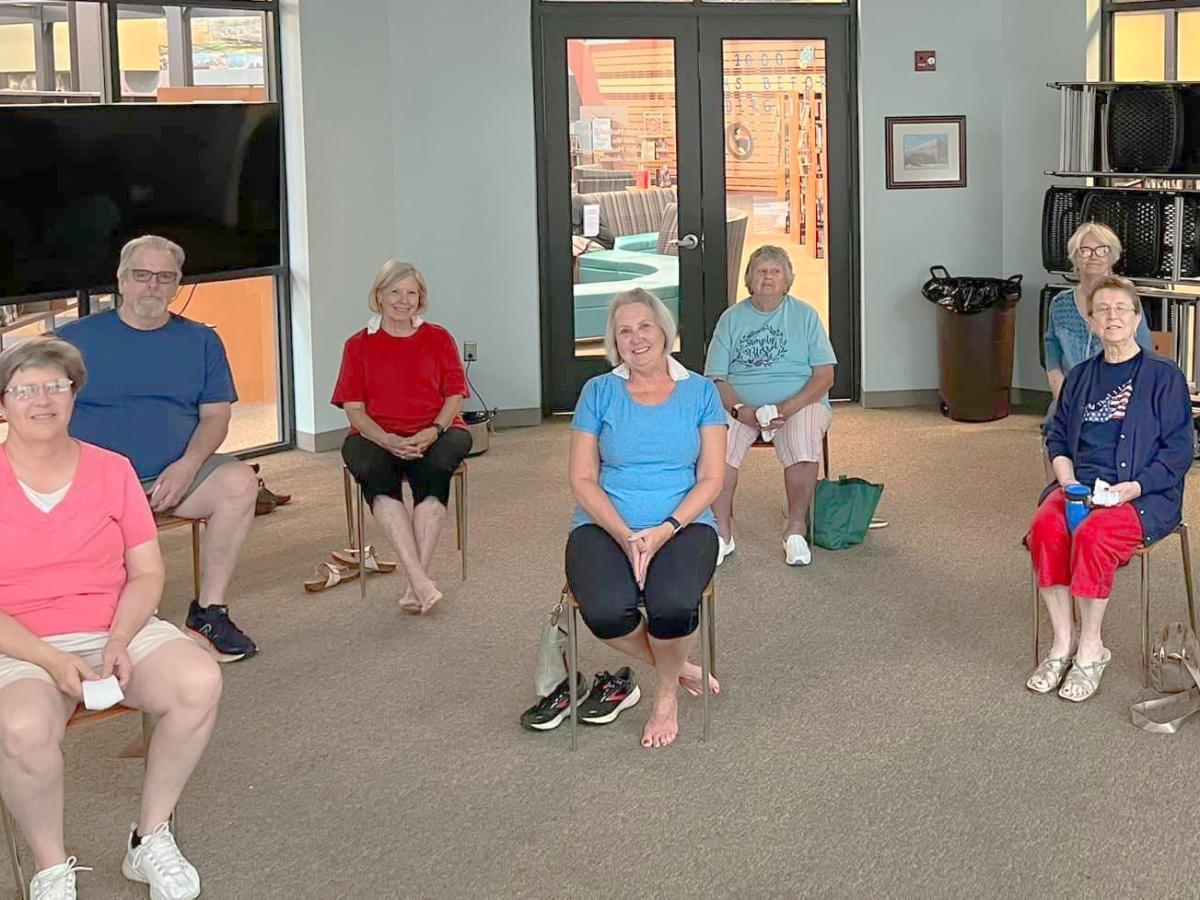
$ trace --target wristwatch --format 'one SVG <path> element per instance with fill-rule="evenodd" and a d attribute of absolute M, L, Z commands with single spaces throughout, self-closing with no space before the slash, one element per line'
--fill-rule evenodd
<path fill-rule="evenodd" d="M 434 422 L 432 426 L 437 432 L 438 438 L 444 435 L 446 429 L 438 423 Z"/>
<path fill-rule="evenodd" d="M 736 402 L 731 408 L 731 413 L 732 417 L 736 419 L 741 408 L 742 408 L 746 405 L 741 402 Z"/>
<path fill-rule="evenodd" d="M 669 524 L 673 527 L 673 534 L 677 534 L 683 526 L 674 516 L 668 516 L 664 521 L 664 523 Z"/>

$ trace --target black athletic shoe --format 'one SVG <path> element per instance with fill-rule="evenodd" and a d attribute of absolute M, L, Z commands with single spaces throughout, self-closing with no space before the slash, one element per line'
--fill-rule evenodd
<path fill-rule="evenodd" d="M 188 610 L 186 626 L 198 642 L 211 646 L 214 657 L 220 662 L 232 662 L 255 655 L 259 651 L 254 642 L 231 621 L 226 605 L 214 605 L 206 608 L 200 607 L 194 599 Z"/>
<path fill-rule="evenodd" d="M 552 730 L 570 716 L 569 682 L 565 678 L 551 694 L 537 702 L 534 706 L 522 713 L 520 723 L 525 729 L 540 731 Z M 586 680 L 582 675 L 577 673 L 577 701 L 580 705 L 588 695 L 588 688 Z"/>
<path fill-rule="evenodd" d="M 637 704 L 640 699 L 640 690 L 631 670 L 627 665 L 614 674 L 604 671 L 595 676 L 591 692 L 586 702 L 580 704 L 579 717 L 584 723 L 596 725 L 609 723 L 615 720 L 622 711 Z"/>

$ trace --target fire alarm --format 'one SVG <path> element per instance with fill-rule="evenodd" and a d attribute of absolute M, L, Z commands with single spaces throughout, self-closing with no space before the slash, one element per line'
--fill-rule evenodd
<path fill-rule="evenodd" d="M 931 72 L 936 71 L 936 52 L 931 50 L 919 50 L 914 53 L 915 59 L 915 63 L 914 67 L 916 72 Z"/>

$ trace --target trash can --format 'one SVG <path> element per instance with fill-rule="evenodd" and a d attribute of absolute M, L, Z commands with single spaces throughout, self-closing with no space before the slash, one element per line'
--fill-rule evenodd
<path fill-rule="evenodd" d="M 930 268 L 931 277 L 921 289 L 924 297 L 937 305 L 939 385 L 943 413 L 958 421 L 983 422 L 1005 418 L 1010 411 L 1016 316 L 1015 307 L 1021 296 L 1021 274 L 1006 279 L 951 276 L 943 266 Z"/>

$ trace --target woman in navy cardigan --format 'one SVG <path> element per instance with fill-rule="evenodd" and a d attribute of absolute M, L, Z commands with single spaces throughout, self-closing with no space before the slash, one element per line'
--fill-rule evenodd
<path fill-rule="evenodd" d="M 1026 683 L 1029 690 L 1044 694 L 1058 689 L 1058 696 L 1078 703 L 1094 694 L 1112 655 L 1101 640 L 1101 626 L 1116 570 L 1129 561 L 1135 551 L 1167 535 L 1181 520 L 1184 477 L 1192 461 L 1194 442 L 1189 392 L 1183 374 L 1173 361 L 1140 347 L 1135 338 L 1141 319 L 1141 304 L 1133 284 L 1112 275 L 1098 281 L 1087 302 L 1089 326 L 1100 339 L 1102 353 L 1074 367 L 1067 376 L 1046 439 L 1056 481 L 1044 491 L 1026 540 L 1055 635 L 1051 650 Z M 1094 507 L 1072 534 L 1066 526 L 1064 487 L 1078 482 L 1090 487 L 1098 478 L 1110 483 L 1121 501 L 1112 507 Z M 1079 600 L 1080 632 L 1074 633 L 1071 597 Z"/>

